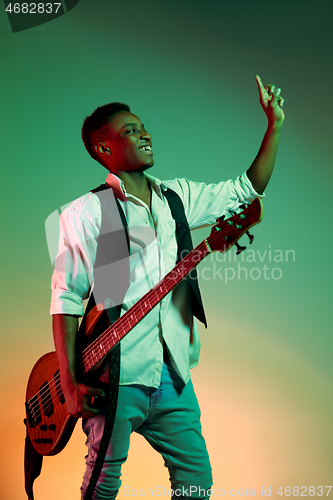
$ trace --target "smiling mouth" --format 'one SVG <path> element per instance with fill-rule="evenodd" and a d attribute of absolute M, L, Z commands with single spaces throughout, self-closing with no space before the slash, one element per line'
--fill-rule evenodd
<path fill-rule="evenodd" d="M 153 152 L 151 146 L 147 145 L 140 147 L 139 150 L 144 151 L 142 152 L 153 154 Z"/>

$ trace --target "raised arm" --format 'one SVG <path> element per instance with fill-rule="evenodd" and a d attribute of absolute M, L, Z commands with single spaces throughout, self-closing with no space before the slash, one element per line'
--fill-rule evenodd
<path fill-rule="evenodd" d="M 284 101 L 280 94 L 281 89 L 272 84 L 264 86 L 259 76 L 257 74 L 256 79 L 258 86 L 260 103 L 268 119 L 268 127 L 263 139 L 261 146 L 257 155 L 251 166 L 247 171 L 247 175 L 256 191 L 261 195 L 266 187 L 272 173 L 275 161 L 278 146 L 282 127 L 285 116 L 282 108 Z"/>

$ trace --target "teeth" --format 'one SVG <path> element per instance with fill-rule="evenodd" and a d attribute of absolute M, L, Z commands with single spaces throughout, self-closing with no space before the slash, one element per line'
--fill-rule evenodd
<path fill-rule="evenodd" d="M 139 149 L 141 149 L 147 151 L 151 151 L 151 147 L 149 146 L 144 146 Z"/>

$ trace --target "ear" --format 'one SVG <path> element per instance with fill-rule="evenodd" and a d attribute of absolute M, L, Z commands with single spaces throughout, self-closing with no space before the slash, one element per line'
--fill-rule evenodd
<path fill-rule="evenodd" d="M 105 142 L 100 141 L 95 144 L 95 150 L 97 153 L 98 154 L 102 156 L 107 156 L 111 155 L 111 150 L 109 146 L 107 146 Z"/>

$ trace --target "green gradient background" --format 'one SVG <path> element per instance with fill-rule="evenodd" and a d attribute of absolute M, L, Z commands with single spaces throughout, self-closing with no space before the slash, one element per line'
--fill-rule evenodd
<path fill-rule="evenodd" d="M 267 252 L 264 262 L 247 263 L 249 271 L 253 267 L 280 267 L 282 279 L 235 279 L 228 282 L 212 277 L 214 268 L 234 267 L 238 264 L 219 262 L 217 257 L 201 265 L 199 272 L 210 266 L 201 284 L 210 329 L 203 331 L 201 365 L 192 373 L 202 410 L 202 422 L 213 467 L 216 488 L 256 488 L 256 497 L 261 496 L 261 487 L 272 487 L 272 498 L 281 498 L 273 492 L 280 486 L 332 485 L 332 372 L 331 269 L 332 103 L 330 86 L 332 79 L 332 2 L 303 2 L 221 1 L 121 2 L 81 0 L 77 7 L 56 21 L 13 35 L 4 11 L 1 15 L 1 114 L 2 204 L 1 289 L 2 319 L 1 350 L 2 412 L 1 497 L 7 500 L 25 500 L 23 485 L 24 396 L 27 379 L 35 361 L 53 346 L 48 308 L 51 268 L 45 240 L 44 221 L 55 209 L 104 181 L 105 171 L 86 154 L 79 136 L 83 118 L 99 105 L 115 100 L 128 102 L 154 137 L 155 166 L 150 173 L 162 178 L 179 176 L 212 182 L 237 176 L 252 163 L 267 123 L 258 101 L 255 74 L 283 88 L 286 118 L 275 170 L 264 201 L 265 215 L 263 223 L 255 229 L 254 251 Z M 84 441 L 78 425 L 71 442 L 58 457 L 45 457 L 42 476 L 36 480 L 36 500 L 76 499 L 84 468 Z M 159 456 L 135 435 L 123 475 L 123 484 L 136 488 L 168 486 L 168 476 Z M 268 250 L 295 250 L 296 262 L 269 263 Z M 197 242 L 208 233 L 204 229 L 194 234 Z"/>

